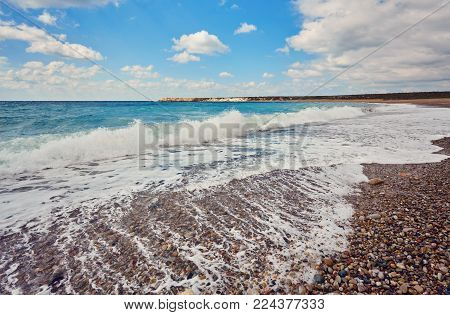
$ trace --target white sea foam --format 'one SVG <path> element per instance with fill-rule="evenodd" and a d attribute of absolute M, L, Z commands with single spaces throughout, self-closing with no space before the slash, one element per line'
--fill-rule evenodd
<path fill-rule="evenodd" d="M 146 127 L 146 140 L 153 139 L 159 148 L 156 153 L 150 150 L 146 157 L 149 167 L 144 171 L 138 169 L 135 155 L 137 151 L 139 122 L 122 129 L 98 129 L 93 131 L 62 136 L 46 136 L 18 139 L 3 144 L 0 153 L 0 175 L 1 179 L 0 196 L 1 207 L 0 218 L 2 227 L 9 226 L 15 222 L 25 222 L 34 217 L 45 214 L 55 207 L 76 206 L 88 200 L 98 202 L 116 194 L 127 196 L 159 181 L 171 186 L 188 176 L 189 187 L 195 188 L 224 183 L 233 178 L 240 178 L 277 169 L 297 169 L 306 165 L 313 166 L 325 166 L 333 164 L 388 163 L 412 163 L 440 161 L 444 156 L 430 154 L 437 149 L 429 141 L 449 134 L 449 110 L 438 108 L 417 108 L 411 105 L 379 105 L 372 111 L 366 111 L 361 108 L 346 106 L 327 108 L 309 108 L 293 113 L 284 113 L 274 117 L 270 115 L 244 115 L 236 110 L 200 121 L 182 122 L 190 125 L 190 132 L 175 134 L 180 125 L 162 125 Z M 310 123 L 306 137 L 302 130 L 276 132 L 277 129 L 292 128 L 303 123 Z M 202 127 L 207 129 L 216 125 L 218 132 L 200 137 Z M 240 137 L 252 130 L 264 130 L 256 136 Z M 170 148 L 169 144 L 189 144 L 189 146 Z M 232 129 L 218 128 L 222 125 L 234 125 Z M 196 169 L 192 174 L 188 169 Z M 200 171 L 195 168 L 201 165 Z"/>
<path fill-rule="evenodd" d="M 137 154 L 138 150 L 138 136 L 140 121 L 136 121 L 128 127 L 117 129 L 100 128 L 89 132 L 82 132 L 66 135 L 47 135 L 14 139 L 2 144 L 0 151 L 0 174 L 7 174 L 38 170 L 49 167 L 56 168 L 83 162 L 90 162 Z M 191 121 L 187 120 L 180 123 L 170 124 L 147 125 L 144 129 L 146 142 L 159 146 L 188 145 L 198 145 L 209 142 L 244 136 L 248 131 L 268 130 L 293 126 L 300 124 L 332 121 L 338 119 L 361 117 L 364 113 L 361 108 L 344 106 L 325 109 L 321 108 L 309 108 L 291 113 L 283 113 L 276 115 L 246 115 L 234 110 L 200 121 Z"/>

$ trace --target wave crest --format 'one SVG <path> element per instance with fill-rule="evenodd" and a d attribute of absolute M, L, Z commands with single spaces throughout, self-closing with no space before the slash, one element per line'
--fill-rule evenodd
<path fill-rule="evenodd" d="M 194 121 L 186 120 L 180 123 L 151 125 L 143 125 L 138 119 L 127 127 L 116 129 L 99 128 L 88 132 L 83 132 L 66 135 L 50 135 L 15 139 L 2 144 L 0 152 L 0 173 L 14 173 L 51 167 L 61 167 L 80 162 L 87 162 L 137 154 L 138 150 L 139 130 L 144 126 L 146 140 L 158 145 L 170 146 L 177 145 L 199 145 L 203 143 L 244 136 L 248 131 L 261 131 L 291 127 L 299 124 L 332 121 L 337 119 L 352 118 L 364 115 L 362 108 L 347 106 L 327 108 L 307 108 L 297 112 L 272 115 L 245 115 L 235 109 L 201 121 Z"/>

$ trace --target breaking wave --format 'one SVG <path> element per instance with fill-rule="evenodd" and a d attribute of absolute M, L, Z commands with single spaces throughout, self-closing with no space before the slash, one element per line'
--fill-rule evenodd
<path fill-rule="evenodd" d="M 265 131 L 274 129 L 285 128 L 301 124 L 310 123 L 327 122 L 338 119 L 353 118 L 364 115 L 363 109 L 348 106 L 324 109 L 318 108 L 308 108 L 292 113 L 283 113 L 276 115 L 245 115 L 236 110 L 228 111 L 216 116 L 200 121 L 187 120 L 177 123 L 167 124 L 145 125 L 137 119 L 127 127 L 116 129 L 100 128 L 86 132 L 82 132 L 65 135 L 48 135 L 33 137 L 19 138 L 2 143 L 2 149 L 0 149 L 0 174 L 21 172 L 27 170 L 35 170 L 50 167 L 62 167 L 76 163 L 107 159 L 137 154 L 138 150 L 139 130 L 143 130 L 146 142 L 164 146 L 181 145 L 200 145 L 205 143 L 243 136 L 252 131 Z"/>

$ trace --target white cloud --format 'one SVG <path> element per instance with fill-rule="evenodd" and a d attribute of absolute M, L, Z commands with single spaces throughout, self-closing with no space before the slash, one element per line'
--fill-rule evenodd
<path fill-rule="evenodd" d="M 233 10 L 238 10 L 239 8 L 240 7 L 236 4 L 233 4 L 230 8 Z"/>
<path fill-rule="evenodd" d="M 99 71 L 101 67 L 94 65 L 90 67 L 78 67 L 72 64 L 66 64 L 65 62 L 55 61 L 45 64 L 39 61 L 31 61 L 26 63 L 21 67 L 17 69 L 12 69 L 2 73 L 0 71 L 0 86 L 8 89 L 23 88 L 25 87 L 30 88 L 34 86 L 41 87 L 55 86 L 72 87 L 82 83 L 85 79 L 94 77 Z"/>
<path fill-rule="evenodd" d="M 284 72 L 283 73 L 283 74 L 290 77 L 294 79 L 308 78 L 311 77 L 317 77 L 321 76 L 321 72 L 315 70 L 309 69 L 302 70 L 294 69 L 291 68 Z"/>
<path fill-rule="evenodd" d="M 25 9 L 28 8 L 34 9 L 43 8 L 59 8 L 80 7 L 86 7 L 103 6 L 108 4 L 112 4 L 118 6 L 121 1 L 119 0 L 10 0 L 9 2 L 20 7 Z"/>
<path fill-rule="evenodd" d="M 264 72 L 262 76 L 264 78 L 273 78 L 274 76 L 274 74 L 266 72 Z"/>
<path fill-rule="evenodd" d="M 219 0 L 219 6 L 224 6 L 226 4 L 227 0 Z"/>
<path fill-rule="evenodd" d="M 183 51 L 182 53 L 176 54 L 170 58 L 167 59 L 178 63 L 187 63 L 192 61 L 196 62 L 200 61 L 200 57 L 193 55 L 189 54 L 187 51 Z"/>
<path fill-rule="evenodd" d="M 220 74 L 219 72 L 219 77 L 224 78 L 229 78 L 234 76 L 230 73 L 228 72 L 221 72 Z"/>
<path fill-rule="evenodd" d="M 195 33 L 187 35 L 183 35 L 178 39 L 174 39 L 172 40 L 174 44 L 172 48 L 176 51 L 186 51 L 191 54 L 201 54 L 212 55 L 218 53 L 226 53 L 230 50 L 227 46 L 222 43 L 216 35 L 210 34 L 207 31 L 203 30 L 202 31 Z"/>
<path fill-rule="evenodd" d="M 277 52 L 287 54 L 289 54 L 290 50 L 289 46 L 287 45 L 285 45 L 285 46 L 281 48 L 277 48 L 276 51 Z"/>
<path fill-rule="evenodd" d="M 306 76 L 331 75 L 338 73 L 374 51 L 378 47 L 423 18 L 442 4 L 442 0 L 411 0 L 407 1 L 395 0 L 386 1 L 368 0 L 353 1 L 333 0 L 326 1 L 318 0 L 304 0 L 295 2 L 296 7 L 305 20 L 298 34 L 285 39 L 291 49 L 317 55 L 313 61 L 302 66 L 304 70 L 295 72 L 291 67 L 285 74 L 295 78 Z M 376 86 L 386 88 L 402 89 L 413 85 L 419 90 L 428 83 L 446 82 L 447 90 L 450 85 L 450 31 L 450 10 L 446 7 L 428 18 L 412 29 L 397 38 L 368 58 L 342 75 L 338 80 L 344 80 L 342 87 L 348 86 L 348 81 L 370 87 Z"/>
<path fill-rule="evenodd" d="M 252 32 L 257 30 L 257 27 L 255 25 L 244 22 L 245 23 L 241 23 L 240 25 L 234 32 L 235 35 L 239 34 L 248 33 Z"/>
<path fill-rule="evenodd" d="M 298 61 L 293 63 L 289 66 L 291 67 L 289 68 L 300 69 L 302 66 L 301 62 Z"/>
<path fill-rule="evenodd" d="M 202 31 L 195 33 L 187 35 L 183 35 L 178 39 L 172 39 L 173 43 L 172 48 L 176 51 L 181 52 L 168 59 L 175 62 L 182 63 L 186 63 L 192 61 L 200 61 L 200 57 L 196 56 L 196 54 L 214 55 L 220 53 L 227 53 L 229 50 L 228 46 L 224 45 L 219 39 L 216 35 L 209 34 L 207 31 L 202 30 Z"/>
<path fill-rule="evenodd" d="M 26 49 L 27 52 L 32 53 L 40 53 L 49 55 L 53 54 L 71 58 L 80 59 L 88 58 L 95 60 L 102 60 L 103 58 L 100 53 L 80 44 L 62 43 L 56 40 L 47 34 L 42 30 L 38 28 L 23 24 L 19 25 L 0 25 L 0 41 L 5 40 L 17 40 L 26 42 L 30 45 Z"/>
<path fill-rule="evenodd" d="M 122 73 L 123 72 L 128 73 L 132 76 L 137 79 L 146 79 L 150 78 L 154 79 L 159 77 L 159 74 L 156 72 L 152 72 L 153 68 L 153 65 L 143 66 L 138 65 L 134 65 L 132 66 L 125 66 L 121 68 Z"/>
<path fill-rule="evenodd" d="M 215 89 L 221 86 L 217 83 L 213 81 L 203 80 L 196 80 L 178 79 L 169 77 L 165 77 L 162 81 L 162 85 L 165 87 L 170 88 L 184 89 L 193 90 L 202 90 L 204 91 L 208 89 Z"/>
<path fill-rule="evenodd" d="M 15 25 L 15 22 L 11 20 L 8 21 L 4 20 L 0 20 L 0 26 L 10 26 Z"/>
<path fill-rule="evenodd" d="M 43 23 L 49 25 L 56 25 L 57 18 L 56 16 L 52 16 L 48 11 L 44 10 L 42 14 L 39 17 L 38 15 L 38 20 Z"/>

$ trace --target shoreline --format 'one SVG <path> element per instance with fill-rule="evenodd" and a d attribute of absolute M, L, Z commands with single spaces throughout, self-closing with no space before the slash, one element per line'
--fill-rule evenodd
<path fill-rule="evenodd" d="M 312 99 L 290 100 L 248 100 L 244 99 L 236 100 L 231 99 L 229 100 L 212 100 L 194 101 L 186 100 L 158 101 L 162 103 L 173 102 L 177 103 L 192 102 L 209 103 L 207 102 L 216 103 L 302 103 L 306 102 L 311 103 L 368 103 L 391 104 L 393 105 L 398 104 L 413 105 L 430 106 L 439 107 L 450 108 L 450 98 L 442 98 L 420 99 L 395 99 L 390 100 L 373 98 L 369 99 L 336 99 L 329 98 L 325 99 Z"/>
<path fill-rule="evenodd" d="M 407 93 L 396 93 L 374 94 L 342 95 L 318 96 L 248 96 L 226 97 L 168 97 L 160 99 L 159 102 L 190 102 L 223 103 L 237 103 L 241 102 L 254 103 L 286 102 L 288 103 L 311 102 L 325 103 L 330 102 L 336 103 L 341 102 L 383 103 L 406 103 L 420 105 L 436 105 L 450 107 L 450 92 L 411 92 Z"/>
<path fill-rule="evenodd" d="M 322 263 L 315 266 L 317 272 L 313 284 L 305 284 L 300 292 L 309 294 L 450 294 L 448 250 L 447 246 L 449 231 L 449 204 L 447 200 L 450 174 L 450 157 L 440 162 L 415 164 L 364 164 L 364 173 L 369 179 L 380 178 L 382 182 L 363 183 L 359 185 L 361 192 L 348 198 L 355 209 L 350 222 L 353 232 L 348 236 L 349 246 L 345 252 L 329 257 L 323 257 Z M 443 149 L 436 153 L 450 155 L 450 138 L 446 137 L 432 142 Z"/>

